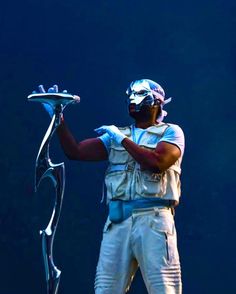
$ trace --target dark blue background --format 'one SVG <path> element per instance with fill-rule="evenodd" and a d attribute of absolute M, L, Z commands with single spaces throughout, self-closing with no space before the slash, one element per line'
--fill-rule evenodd
<path fill-rule="evenodd" d="M 26 97 L 40 83 L 50 86 L 55 83 L 82 97 L 80 105 L 68 107 L 64 115 L 77 140 L 95 136 L 93 129 L 103 124 L 125 125 L 130 122 L 125 105 L 125 91 L 130 81 L 140 78 L 149 78 L 161 83 L 168 96 L 174 96 L 173 102 L 166 107 L 169 113 L 167 121 L 179 124 L 184 129 L 186 137 L 186 151 L 183 164 L 181 204 L 177 210 L 176 223 L 179 235 L 179 249 L 182 259 L 184 294 L 227 293 L 236 293 L 235 276 L 235 226 L 235 158 L 234 154 L 235 138 L 235 96 L 236 92 L 235 49 L 236 2 L 232 0 L 168 1 L 141 0 L 97 1 L 26 0 L 1 2 L 0 13 L 0 100 L 1 135 L 0 158 L 1 167 L 0 248 L 0 294 L 36 294 L 45 293 L 45 281 L 40 242 L 39 230 L 45 228 L 52 210 L 54 191 L 46 180 L 35 195 L 33 191 L 34 164 L 40 143 L 49 123 L 49 118 L 40 105 L 27 103 Z M 106 217 L 106 207 L 100 203 L 105 163 L 91 163 L 69 162 L 64 156 L 55 137 L 51 147 L 52 160 L 56 162 L 65 161 L 67 178 L 65 196 L 62 213 L 55 241 L 55 262 L 62 271 L 61 283 L 59 293 L 93 293 L 93 282 L 103 223 Z M 142 280 L 138 274 L 129 293 L 146 293 Z"/>

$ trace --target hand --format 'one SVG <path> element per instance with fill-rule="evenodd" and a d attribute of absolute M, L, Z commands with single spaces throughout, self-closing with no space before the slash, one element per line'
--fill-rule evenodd
<path fill-rule="evenodd" d="M 53 118 L 54 112 L 52 108 L 49 104 L 45 103 L 42 103 L 44 108 L 52 119 L 52 116 Z M 54 85 L 54 86 L 49 88 L 47 92 L 48 93 L 57 93 L 59 92 L 58 87 L 58 85 Z M 43 85 L 39 85 L 38 88 L 38 92 L 41 93 L 46 93 L 46 92 Z M 67 90 L 63 90 L 62 93 L 67 93 Z M 35 91 L 33 91 L 33 93 L 38 93 Z"/>
<path fill-rule="evenodd" d="M 104 125 L 99 128 L 96 128 L 95 131 L 100 135 L 105 134 L 103 133 L 108 133 L 112 140 L 119 144 L 121 144 L 121 142 L 127 137 L 114 125 L 112 125 L 108 126 Z"/>

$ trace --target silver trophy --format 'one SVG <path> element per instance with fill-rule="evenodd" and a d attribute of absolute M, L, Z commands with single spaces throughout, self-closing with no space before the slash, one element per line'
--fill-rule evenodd
<path fill-rule="evenodd" d="M 40 231 L 42 239 L 42 249 L 45 269 L 47 286 L 47 294 L 56 294 L 58 290 L 61 272 L 55 265 L 53 259 L 53 243 L 55 234 L 61 211 L 65 184 L 65 171 L 64 162 L 56 164 L 51 162 L 49 153 L 50 141 L 55 131 L 60 124 L 63 111 L 67 105 L 80 102 L 80 98 L 77 96 L 69 94 L 64 92 L 60 93 L 56 92 L 52 93 L 47 93 L 34 93 L 28 96 L 28 101 L 39 102 L 50 106 L 53 112 L 53 115 L 49 126 L 43 139 L 37 156 L 35 168 L 35 192 L 36 192 L 43 178 L 49 177 L 52 181 L 53 185 L 55 188 L 55 201 L 53 211 L 49 222 L 46 229 Z"/>

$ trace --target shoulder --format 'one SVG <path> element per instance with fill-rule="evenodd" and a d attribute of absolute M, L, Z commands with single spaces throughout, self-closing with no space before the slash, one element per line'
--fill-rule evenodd
<path fill-rule="evenodd" d="M 182 154 L 184 153 L 185 145 L 185 140 L 184 133 L 182 129 L 179 125 L 167 123 L 168 126 L 165 131 L 160 141 L 167 142 L 176 145 L 180 149 Z"/>
<path fill-rule="evenodd" d="M 167 127 L 165 131 L 165 133 L 170 134 L 181 136 L 184 136 L 184 133 L 182 129 L 179 125 L 170 123 L 167 123 Z"/>

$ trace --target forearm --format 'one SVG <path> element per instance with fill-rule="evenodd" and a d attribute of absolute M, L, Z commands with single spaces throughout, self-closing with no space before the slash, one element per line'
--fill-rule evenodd
<path fill-rule="evenodd" d="M 146 169 L 156 173 L 163 171 L 162 161 L 160 156 L 154 151 L 143 148 L 138 145 L 126 137 L 122 142 L 122 144 L 124 147 L 128 152 L 140 165 L 142 169 Z"/>
<path fill-rule="evenodd" d="M 66 125 L 64 120 L 62 117 L 62 121 L 61 123 L 57 129 L 57 134 L 62 148 L 66 156 L 70 159 L 78 159 L 75 157 L 78 157 L 78 144 L 77 142 L 71 133 L 69 129 Z"/>
<path fill-rule="evenodd" d="M 97 161 L 106 160 L 107 158 L 107 152 L 105 147 L 101 140 L 98 138 L 91 138 L 83 140 L 79 142 L 76 141 L 76 140 L 66 125 L 63 118 L 62 118 L 62 122 L 60 126 L 58 127 L 57 132 L 59 139 L 60 143 L 65 154 L 68 158 L 72 160 L 91 161 Z"/>

